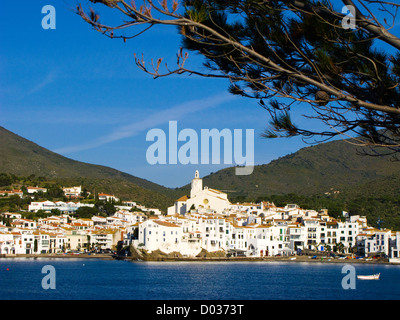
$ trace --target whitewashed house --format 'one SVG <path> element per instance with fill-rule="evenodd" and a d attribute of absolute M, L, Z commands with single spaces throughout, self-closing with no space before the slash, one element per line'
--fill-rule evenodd
<path fill-rule="evenodd" d="M 28 189 L 27 190 L 28 194 L 33 194 L 39 192 L 47 193 L 45 192 L 47 192 L 47 188 L 37 187 L 38 186 L 34 187 L 30 186 L 26 188 Z"/>
<path fill-rule="evenodd" d="M 172 223 L 164 221 L 157 219 L 149 219 L 139 224 L 138 239 L 138 247 L 146 250 L 150 252 L 156 250 L 160 250 L 166 253 L 169 253 L 175 251 L 179 251 L 183 254 L 187 254 L 187 248 L 184 248 L 181 244 L 183 237 L 183 231 L 182 227 L 177 224 Z"/>
<path fill-rule="evenodd" d="M 14 235 L 12 233 L 8 232 L 0 232 L 0 254 L 15 254 L 16 252 L 14 239 Z"/>
<path fill-rule="evenodd" d="M 76 198 L 80 197 L 82 191 L 82 187 L 80 186 L 75 186 L 73 187 L 64 187 L 63 190 L 65 196 L 68 197 L 72 198 Z"/>
<path fill-rule="evenodd" d="M 347 221 L 345 222 L 338 222 L 337 238 L 336 242 L 338 243 L 342 243 L 346 252 L 349 253 L 352 248 L 357 246 L 357 236 L 360 232 L 360 224 L 357 222 L 353 222 Z"/>
<path fill-rule="evenodd" d="M 118 243 L 118 242 L 123 240 L 121 237 L 121 231 L 117 229 L 104 229 L 100 230 L 94 230 L 87 234 L 90 236 L 90 242 L 93 247 L 93 245 L 98 249 L 111 249 L 115 247 Z"/>
<path fill-rule="evenodd" d="M 99 193 L 98 195 L 98 199 L 102 201 L 113 202 L 111 201 L 116 202 L 120 201 L 119 200 L 119 198 L 118 198 L 113 195 L 108 194 L 104 193 Z"/>
<path fill-rule="evenodd" d="M 392 237 L 390 245 L 390 256 L 389 261 L 392 262 L 396 263 L 400 263 L 400 232 L 398 231 L 392 233 Z"/>

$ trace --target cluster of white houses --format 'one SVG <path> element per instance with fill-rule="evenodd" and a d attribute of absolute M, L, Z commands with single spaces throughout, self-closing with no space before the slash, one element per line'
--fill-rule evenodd
<path fill-rule="evenodd" d="M 228 201 L 227 195 L 220 191 L 203 186 L 197 170 L 192 185 L 190 195 L 179 198 L 164 216 L 158 209 L 151 209 L 155 214 L 147 215 L 142 212 L 127 211 L 135 204 L 131 202 L 124 203 L 112 217 L 101 217 L 95 216 L 90 219 L 74 219 L 74 210 L 66 210 L 65 203 L 58 206 L 65 214 L 35 221 L 23 219 L 17 214 L 9 214 L 12 219 L 11 227 L 0 226 L 0 254 L 21 253 L 61 252 L 67 250 L 82 250 L 95 247 L 103 249 L 108 248 L 112 249 L 118 242 L 151 252 L 157 250 L 167 253 L 178 252 L 186 257 L 196 256 L 203 250 L 210 252 L 222 251 L 227 254 L 259 257 L 277 255 L 289 255 L 305 249 L 342 252 L 348 253 L 356 251 L 360 254 L 367 256 L 383 254 L 394 260 L 400 259 L 400 232 L 369 227 L 364 216 L 350 216 L 345 213 L 341 222 L 329 216 L 327 211 L 305 210 L 294 204 L 289 204 L 284 207 L 278 207 L 269 202 L 232 204 Z M 40 206 L 32 202 L 30 209 L 44 208 L 49 209 L 58 203 L 47 203 Z"/>
<path fill-rule="evenodd" d="M 382 254 L 392 258 L 399 258 L 400 242 L 400 232 L 394 232 L 388 229 L 380 230 L 368 226 L 366 216 L 350 216 L 344 212 L 342 222 L 329 216 L 327 210 L 316 211 L 301 209 L 297 204 L 289 204 L 284 207 L 278 207 L 269 202 L 232 204 L 228 201 L 227 194 L 204 186 L 197 170 L 191 184 L 191 190 L 190 195 L 184 196 L 175 201 L 174 205 L 169 208 L 166 216 L 160 216 L 149 219 L 130 227 L 124 238 L 126 245 L 130 244 L 148 251 L 160 250 L 166 253 L 178 252 L 185 256 L 196 256 L 203 248 L 209 252 L 223 251 L 227 254 L 260 257 L 264 256 L 296 254 L 300 250 L 306 249 L 324 251 L 332 251 L 349 253 L 356 250 L 360 254 L 367 256 Z"/>
<path fill-rule="evenodd" d="M 65 197 L 72 199 L 80 198 L 82 194 L 82 186 L 75 186 L 71 187 L 63 187 L 62 189 Z M 0 190 L 0 196 L 10 196 L 17 195 L 23 198 L 23 191 L 20 189 L 15 189 L 11 190 Z M 42 193 L 47 193 L 47 188 L 42 187 L 38 187 L 28 186 L 25 191 L 30 195 L 41 192 Z M 97 195 L 100 201 L 101 200 L 118 202 L 120 199 L 112 195 L 104 193 L 98 193 Z M 86 192 L 89 194 L 91 192 Z M 35 210 L 35 208 L 32 209 Z"/>
<path fill-rule="evenodd" d="M 91 218 L 75 218 L 73 214 L 54 215 L 46 218 L 39 218 L 38 220 L 24 219 L 20 213 L 10 213 L 8 212 L 0 214 L 9 221 L 9 225 L 0 224 L 0 254 L 29 254 L 52 253 L 59 253 L 71 251 L 82 251 L 97 249 L 115 249 L 118 243 L 123 241 L 126 231 L 132 225 L 136 225 L 147 219 L 146 213 L 140 212 L 131 212 L 123 209 L 118 211 L 112 216 L 108 217 L 98 216 L 94 216 Z"/>

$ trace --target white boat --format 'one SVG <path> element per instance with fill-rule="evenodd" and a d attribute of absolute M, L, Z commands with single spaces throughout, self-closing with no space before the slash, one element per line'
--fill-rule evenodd
<path fill-rule="evenodd" d="M 380 274 L 379 272 L 378 274 L 370 275 L 359 275 L 356 277 L 360 280 L 379 280 Z"/>

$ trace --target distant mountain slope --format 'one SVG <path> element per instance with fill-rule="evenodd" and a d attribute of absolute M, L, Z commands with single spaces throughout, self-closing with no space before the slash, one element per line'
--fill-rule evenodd
<path fill-rule="evenodd" d="M 255 197 L 265 195 L 295 193 L 305 195 L 320 194 L 334 190 L 343 190 L 360 186 L 377 179 L 383 180 L 394 175 L 400 177 L 400 162 L 392 162 L 389 157 L 373 157 L 359 155 L 355 146 L 344 141 L 333 141 L 309 147 L 304 148 L 292 154 L 282 157 L 267 164 L 255 166 L 253 174 L 246 176 L 236 176 L 233 168 L 224 169 L 209 175 L 203 178 L 203 184 L 226 192 L 231 196 L 246 196 L 251 195 Z M 189 184 L 181 188 L 183 195 L 189 190 Z"/>
<path fill-rule="evenodd" d="M 280 195 L 294 193 L 301 195 L 309 195 L 322 194 L 336 190 L 354 195 L 368 193 L 371 197 L 400 193 L 400 185 L 393 182 L 400 179 L 400 162 L 393 162 L 387 157 L 372 157 L 357 155 L 357 147 L 344 141 L 334 141 L 305 148 L 275 160 L 267 164 L 255 166 L 253 174 L 246 176 L 236 176 L 234 167 L 221 170 L 207 176 L 203 177 L 203 185 L 227 192 L 230 198 L 240 196 L 254 198 L 276 194 Z M 99 191 L 110 192 L 125 198 L 131 198 L 146 205 L 160 208 L 164 210 L 182 195 L 189 193 L 190 184 L 180 188 L 172 189 L 154 183 L 108 167 L 76 161 L 62 156 L 46 149 L 1 127 L 0 128 L 0 172 L 11 173 L 18 175 L 28 176 L 32 174 L 75 184 L 84 184 Z M 384 187 L 390 184 L 390 190 Z"/>
<path fill-rule="evenodd" d="M 125 187 L 123 193 L 128 195 L 130 188 L 132 194 L 137 197 L 131 200 L 147 199 L 151 203 L 156 204 L 155 198 L 162 202 L 161 206 L 165 208 L 173 202 L 169 194 L 173 194 L 173 190 L 154 183 L 105 166 L 89 164 L 67 158 L 42 147 L 37 144 L 17 135 L 6 129 L 0 126 L 0 172 L 11 173 L 16 175 L 27 176 L 33 174 L 51 179 L 81 181 L 85 180 L 94 188 L 98 183 L 104 188 L 97 191 L 109 192 L 120 189 L 121 182 L 115 183 L 115 181 L 120 181 L 125 183 Z"/>

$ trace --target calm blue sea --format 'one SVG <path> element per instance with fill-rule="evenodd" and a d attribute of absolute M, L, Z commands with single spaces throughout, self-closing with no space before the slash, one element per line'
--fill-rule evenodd
<path fill-rule="evenodd" d="M 358 274 L 369 274 L 380 271 L 382 278 L 378 281 L 367 281 L 355 280 L 356 288 L 344 290 L 342 286 L 343 273 L 341 268 L 346 264 L 308 263 L 250 262 L 136 262 L 88 259 L 52 259 L 42 258 L 32 259 L 20 258 L 10 259 L 0 259 L 0 300 L 105 300 L 268 300 L 339 300 L 400 300 L 400 266 L 388 265 L 354 265 Z M 45 290 L 42 286 L 42 279 L 48 275 L 42 272 L 42 268 L 47 265 L 54 267 L 56 288 Z"/>

